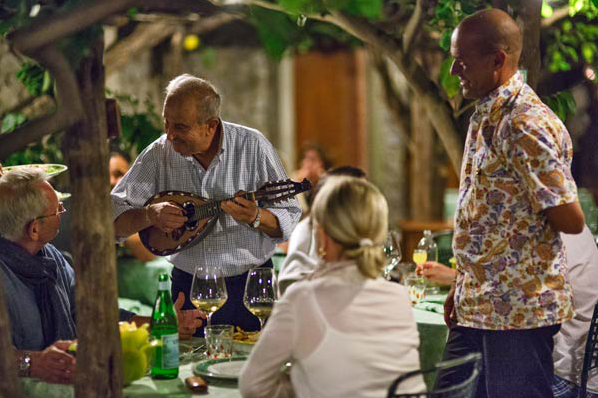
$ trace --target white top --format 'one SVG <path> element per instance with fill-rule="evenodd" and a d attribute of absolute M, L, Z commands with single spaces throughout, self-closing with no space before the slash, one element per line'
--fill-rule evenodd
<path fill-rule="evenodd" d="M 408 296 L 403 286 L 381 279 L 366 279 L 359 272 L 355 264 L 350 262 L 341 262 L 326 265 L 327 269 L 319 270 L 312 279 L 295 282 L 276 305 L 240 376 L 239 387 L 243 396 L 248 398 L 269 397 L 284 397 L 313 398 L 328 397 L 377 398 L 386 396 L 387 390 L 394 379 L 405 372 L 416 370 L 420 367 L 418 350 L 419 336 Z M 424 380 L 420 377 L 405 383 L 399 391 L 404 392 L 416 392 L 425 391 Z M 286 362 L 292 362 L 290 377 L 280 370 Z"/>
<path fill-rule="evenodd" d="M 587 225 L 580 235 L 560 234 L 566 248 L 568 268 L 568 277 L 573 293 L 573 303 L 575 314 L 574 318 L 562 324 L 560 332 L 554 337 L 555 345 L 553 353 L 554 365 L 554 371 L 557 376 L 580 385 L 580 379 L 583 363 L 587 335 L 595 303 L 598 301 L 598 248 Z M 587 387 L 588 391 L 597 394 L 598 390 L 598 369 L 590 371 Z"/>
<path fill-rule="evenodd" d="M 290 238 L 286 257 L 281 267 L 278 277 L 278 282 L 281 295 L 290 284 L 304 278 L 311 273 L 317 268 L 319 259 L 317 255 L 317 250 L 310 216 L 309 216 L 300 221 L 292 233 Z"/>

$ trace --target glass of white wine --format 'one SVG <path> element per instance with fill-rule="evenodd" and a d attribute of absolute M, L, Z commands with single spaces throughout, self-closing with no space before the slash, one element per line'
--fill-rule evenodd
<path fill-rule="evenodd" d="M 264 267 L 259 267 L 249 271 L 246 283 L 243 301 L 246 308 L 260 320 L 260 329 L 262 329 L 266 318 L 270 316 L 274 304 L 277 298 L 273 269 Z"/>
<path fill-rule="evenodd" d="M 207 325 L 211 326 L 211 316 L 224 305 L 228 297 L 224 277 L 217 272 L 216 267 L 208 265 L 197 265 L 192 283 L 190 294 L 190 299 L 194 306 L 206 314 L 207 318 Z"/>
<path fill-rule="evenodd" d="M 387 262 L 383 270 L 382 276 L 389 281 L 391 278 L 391 272 L 397 267 L 401 260 L 402 256 L 400 245 L 400 233 L 394 230 L 389 230 L 386 241 L 384 247 L 384 252 L 387 259 Z"/>
<path fill-rule="evenodd" d="M 419 266 L 423 264 L 427 261 L 427 251 L 425 250 L 417 249 L 413 251 L 413 261 Z"/>

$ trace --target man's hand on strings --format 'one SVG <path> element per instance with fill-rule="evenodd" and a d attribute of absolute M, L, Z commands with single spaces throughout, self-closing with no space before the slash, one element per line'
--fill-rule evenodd
<path fill-rule="evenodd" d="M 222 210 L 233 217 L 236 220 L 240 222 L 250 224 L 256 219 L 257 215 L 258 209 L 257 205 L 255 201 L 246 199 L 241 196 L 247 192 L 245 191 L 238 191 L 233 199 L 226 201 L 222 202 L 221 205 Z"/>

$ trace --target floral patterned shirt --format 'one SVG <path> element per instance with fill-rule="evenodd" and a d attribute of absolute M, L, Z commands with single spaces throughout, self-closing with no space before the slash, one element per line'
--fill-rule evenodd
<path fill-rule="evenodd" d="M 565 126 L 524 81 L 517 72 L 510 80 L 479 101 L 470 121 L 463 160 L 453 243 L 458 273 L 456 282 L 455 307 L 459 326 L 493 330 L 526 329 L 559 324 L 573 317 L 570 288 L 565 278 L 566 266 L 564 248 L 558 233 L 552 229 L 542 211 L 549 208 L 577 201 L 577 189 L 571 174 L 572 144 Z"/>

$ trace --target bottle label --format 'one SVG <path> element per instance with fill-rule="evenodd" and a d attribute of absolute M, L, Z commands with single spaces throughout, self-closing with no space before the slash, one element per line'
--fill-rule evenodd
<path fill-rule="evenodd" d="M 162 335 L 162 368 L 170 369 L 171 368 L 178 368 L 179 364 L 179 342 L 178 333 L 174 334 L 168 335 Z"/>
<path fill-rule="evenodd" d="M 158 288 L 158 290 L 169 290 L 169 285 L 168 281 L 159 281 Z"/>

